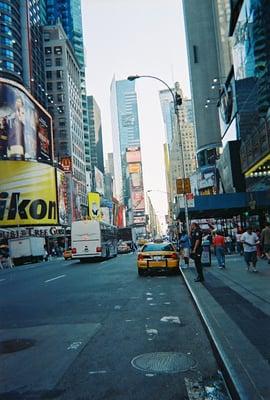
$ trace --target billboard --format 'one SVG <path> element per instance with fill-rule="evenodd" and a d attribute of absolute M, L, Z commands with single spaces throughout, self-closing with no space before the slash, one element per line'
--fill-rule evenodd
<path fill-rule="evenodd" d="M 0 78 L 0 152 L 1 158 L 12 160 L 14 159 L 48 161 L 52 161 L 53 155 L 52 119 L 48 112 L 20 85 L 14 82 Z"/>
<path fill-rule="evenodd" d="M 67 188 L 67 184 L 65 175 L 62 171 L 58 170 L 57 171 L 57 182 L 58 202 L 59 222 L 60 225 L 67 225 L 68 223 L 68 209 Z"/>
<path fill-rule="evenodd" d="M 145 208 L 144 196 L 144 192 L 142 191 L 135 191 L 131 193 L 132 199 L 132 209 L 135 211 L 140 210 L 144 210 Z"/>
<path fill-rule="evenodd" d="M 141 155 L 140 148 L 138 147 L 128 147 L 126 151 L 126 160 L 128 164 L 131 163 L 140 163 L 141 161 Z"/>
<path fill-rule="evenodd" d="M 128 164 L 128 171 L 130 174 L 135 173 L 141 173 L 141 164 L 139 163 L 130 163 L 132 164 Z"/>
<path fill-rule="evenodd" d="M 68 156 L 64 156 L 66 157 L 61 157 L 60 162 L 61 167 L 64 172 L 72 172 L 72 157 Z"/>
<path fill-rule="evenodd" d="M 92 220 L 96 220 L 100 221 L 102 220 L 102 216 L 100 202 L 100 195 L 99 193 L 91 192 L 89 193 L 88 194 L 88 202 L 89 212 L 88 214 L 90 219 Z"/>
<path fill-rule="evenodd" d="M 132 173 L 131 175 L 130 173 L 130 177 L 131 185 L 132 189 L 142 189 L 143 186 L 142 175 L 141 173 Z"/>
<path fill-rule="evenodd" d="M 57 196 L 55 169 L 49 165 L 35 162 L 25 161 L 0 161 L 0 226 L 54 225 L 58 223 Z"/>
<path fill-rule="evenodd" d="M 96 167 L 94 167 L 95 186 L 95 189 L 99 194 L 104 195 L 104 176 L 102 172 Z"/>

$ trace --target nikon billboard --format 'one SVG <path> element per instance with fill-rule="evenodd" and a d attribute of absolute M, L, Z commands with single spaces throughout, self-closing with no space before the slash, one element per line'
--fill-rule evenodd
<path fill-rule="evenodd" d="M 55 170 L 52 166 L 41 163 L 26 161 L 0 161 L 0 226 L 15 226 L 54 225 L 58 225 L 58 216 L 57 195 Z"/>

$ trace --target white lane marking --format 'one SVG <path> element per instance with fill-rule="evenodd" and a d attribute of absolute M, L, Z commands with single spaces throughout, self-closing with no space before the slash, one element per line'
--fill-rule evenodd
<path fill-rule="evenodd" d="M 163 322 L 167 322 L 175 324 L 181 324 L 180 320 L 178 316 L 165 316 L 161 318 L 160 321 Z"/>
<path fill-rule="evenodd" d="M 130 319 L 126 319 L 125 322 L 133 322 L 135 320 Z"/>
<path fill-rule="evenodd" d="M 152 293 L 151 292 L 147 292 L 146 295 L 148 296 L 152 296 Z"/>
<path fill-rule="evenodd" d="M 117 310 L 121 309 L 121 306 L 119 305 L 117 305 L 113 307 L 115 308 L 113 309 Z"/>
<path fill-rule="evenodd" d="M 150 301 L 154 300 L 153 299 L 152 297 L 149 297 L 145 300 Z"/>
<path fill-rule="evenodd" d="M 0 282 L 7 280 L 5 279 L 0 279 Z"/>
<path fill-rule="evenodd" d="M 59 279 L 64 277 L 67 275 L 61 275 L 56 277 L 45 281 L 45 283 Z"/>
<path fill-rule="evenodd" d="M 150 306 L 156 306 L 158 304 L 154 303 L 149 303 Z"/>
<path fill-rule="evenodd" d="M 96 374 L 105 374 L 108 372 L 105 370 L 101 370 L 97 371 L 91 371 L 87 372 L 91 375 Z"/>
<path fill-rule="evenodd" d="M 172 303 L 168 302 L 164 302 L 165 305 L 170 305 Z"/>
<path fill-rule="evenodd" d="M 150 374 L 145 374 L 146 377 L 154 377 L 155 375 L 156 374 L 152 374 L 148 373 Z"/>
<path fill-rule="evenodd" d="M 161 296 L 165 296 L 165 293 L 162 292 L 158 294 Z"/>
<path fill-rule="evenodd" d="M 82 342 L 80 341 L 76 342 L 71 343 L 67 349 L 68 350 L 77 350 L 82 344 Z"/>
<path fill-rule="evenodd" d="M 129 299 L 136 300 L 134 299 L 139 299 L 139 297 L 132 297 Z"/>

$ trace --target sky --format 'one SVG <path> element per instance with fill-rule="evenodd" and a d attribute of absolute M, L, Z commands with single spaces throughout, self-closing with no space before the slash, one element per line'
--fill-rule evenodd
<path fill-rule="evenodd" d="M 169 86 L 173 86 L 175 81 L 179 81 L 185 96 L 190 97 L 190 92 L 183 17 L 181 0 L 81 0 L 82 6 L 83 27 L 86 62 L 86 76 L 87 94 L 94 96 L 101 110 L 104 153 L 106 159 L 107 153 L 112 151 L 112 142 L 110 104 L 110 86 L 114 73 L 117 80 L 125 79 L 130 75 L 153 75 L 165 81 Z M 152 190 L 149 194 L 158 215 L 161 216 L 167 213 L 167 202 L 166 191 L 163 148 L 165 140 L 165 131 L 159 99 L 158 91 L 167 87 L 152 79 L 142 78 L 136 81 L 136 90 L 138 98 L 139 122 L 140 128 L 144 183 L 145 191 Z"/>

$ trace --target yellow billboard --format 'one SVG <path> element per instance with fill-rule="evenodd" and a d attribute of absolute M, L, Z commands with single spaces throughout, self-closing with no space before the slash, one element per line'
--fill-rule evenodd
<path fill-rule="evenodd" d="M 102 220 L 102 216 L 100 204 L 100 194 L 95 192 L 92 192 L 88 193 L 88 202 L 89 212 L 88 214 L 90 219 L 92 220 L 96 220 L 100 221 Z"/>
<path fill-rule="evenodd" d="M 130 174 L 133 173 L 141 173 L 141 164 L 139 163 L 132 163 L 128 164 L 128 171 Z"/>
<path fill-rule="evenodd" d="M 58 223 L 58 214 L 55 169 L 49 165 L 41 163 L 26 161 L 0 161 L 0 226 L 54 225 Z"/>

